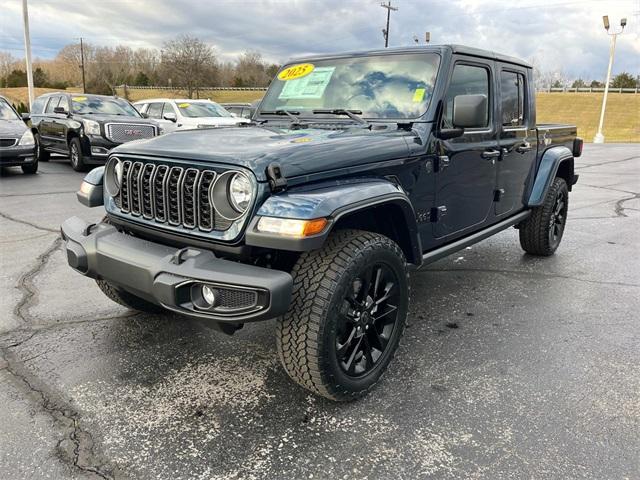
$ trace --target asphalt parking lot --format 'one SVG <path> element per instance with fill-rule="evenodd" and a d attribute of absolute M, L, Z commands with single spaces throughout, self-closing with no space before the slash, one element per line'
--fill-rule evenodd
<path fill-rule="evenodd" d="M 166 479 L 385 478 L 571 478 L 620 479 L 640 476 L 640 145 L 587 145 L 576 167 L 581 178 L 570 198 L 570 215 L 563 243 L 555 257 L 543 259 L 523 255 L 513 228 L 416 273 L 412 277 L 413 302 L 403 346 L 376 392 L 354 404 L 335 404 L 309 394 L 292 383 L 278 365 L 272 322 L 248 325 L 232 338 L 171 314 L 156 316 L 134 314 L 110 302 L 91 281 L 71 271 L 66 265 L 57 231 L 61 221 L 72 215 L 98 221 L 102 211 L 83 207 L 74 198 L 82 176 L 58 159 L 41 165 L 38 176 L 23 176 L 19 169 L 6 169 L 0 178 L 1 273 L 0 334 L 0 478 L 159 478 Z"/>

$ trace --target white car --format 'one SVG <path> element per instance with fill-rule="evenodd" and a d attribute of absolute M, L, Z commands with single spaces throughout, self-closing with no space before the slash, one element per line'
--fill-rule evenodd
<path fill-rule="evenodd" d="M 215 102 L 208 100 L 156 98 L 158 99 L 146 99 L 133 103 L 136 109 L 145 117 L 157 120 L 165 133 L 177 130 L 201 128 L 213 128 L 250 122 L 250 120 L 236 117 Z"/>

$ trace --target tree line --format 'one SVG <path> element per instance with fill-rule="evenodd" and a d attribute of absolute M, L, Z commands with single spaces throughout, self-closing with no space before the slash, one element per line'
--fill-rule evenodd
<path fill-rule="evenodd" d="M 183 35 L 164 43 L 160 49 L 133 49 L 127 46 L 105 47 L 84 43 L 83 47 L 86 93 L 114 94 L 116 86 L 124 84 L 135 86 L 168 86 L 186 90 L 189 97 L 197 96 L 201 87 L 266 87 L 279 69 L 279 65 L 267 63 L 257 51 L 246 51 L 233 61 L 223 61 L 212 47 L 199 39 L 188 35 Z M 77 87 L 82 85 L 82 60 L 80 43 L 65 45 L 52 60 L 34 60 L 33 65 L 34 86 L 62 89 L 72 86 Z M 27 78 L 23 60 L 15 58 L 7 52 L 0 51 L 0 87 L 16 87 L 27 86 Z"/>

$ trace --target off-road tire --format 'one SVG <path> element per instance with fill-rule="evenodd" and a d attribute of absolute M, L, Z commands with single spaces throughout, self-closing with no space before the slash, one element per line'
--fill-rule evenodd
<path fill-rule="evenodd" d="M 73 137 L 69 143 L 69 154 L 70 162 L 72 167 L 75 171 L 80 172 L 86 171 L 87 167 L 84 161 L 84 156 L 82 152 L 82 148 L 79 137 Z"/>
<path fill-rule="evenodd" d="M 146 313 L 156 314 L 166 312 L 163 308 L 134 295 L 127 291 L 115 286 L 107 281 L 99 279 L 96 280 L 97 285 L 108 298 L 117 303 L 130 309 Z"/>
<path fill-rule="evenodd" d="M 533 209 L 531 214 L 519 227 L 519 236 L 521 247 L 529 254 L 540 256 L 548 256 L 553 255 L 560 244 L 563 235 L 567 217 L 568 201 L 568 188 L 566 182 L 563 178 L 557 177 L 550 186 L 542 205 Z M 556 216 L 555 210 L 559 196 L 562 196 L 564 203 L 562 210 L 563 217 L 562 222 L 562 229 L 557 239 L 552 239 L 551 230 L 554 226 Z"/>
<path fill-rule="evenodd" d="M 48 162 L 50 159 L 50 153 L 43 148 L 41 142 L 41 138 L 39 134 L 35 132 L 34 136 L 36 144 L 36 151 L 35 151 L 37 162 Z"/>
<path fill-rule="evenodd" d="M 285 371 L 296 382 L 310 391 L 335 401 L 349 401 L 362 397 L 375 386 L 387 368 L 397 349 L 405 327 L 409 301 L 409 287 L 405 256 L 399 246 L 389 238 L 378 234 L 355 230 L 340 230 L 331 235 L 322 249 L 303 253 L 291 271 L 294 280 L 292 301 L 288 312 L 278 320 L 276 328 L 276 342 L 278 354 Z M 355 379 L 346 375 L 339 365 L 336 343 L 339 310 L 344 302 L 345 291 L 352 287 L 355 276 L 373 262 L 384 263 L 398 278 L 399 299 L 395 324 L 383 354 L 378 357 L 379 361 L 363 378 Z"/>
<path fill-rule="evenodd" d="M 34 174 L 37 172 L 38 168 L 38 163 L 37 158 L 33 163 L 21 165 L 21 168 L 24 174 Z"/>

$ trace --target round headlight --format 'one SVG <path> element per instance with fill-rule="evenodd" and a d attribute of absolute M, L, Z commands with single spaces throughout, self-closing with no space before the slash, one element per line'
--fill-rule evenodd
<path fill-rule="evenodd" d="M 123 174 L 123 164 L 121 160 L 116 157 L 112 157 L 106 164 L 104 185 L 108 194 L 113 197 L 116 197 L 119 193 L 122 182 Z"/>
<path fill-rule="evenodd" d="M 248 207 L 251 201 L 252 195 L 252 186 L 248 177 L 242 173 L 236 173 L 231 180 L 229 184 L 229 200 L 235 210 L 239 213 L 243 213 Z"/>

